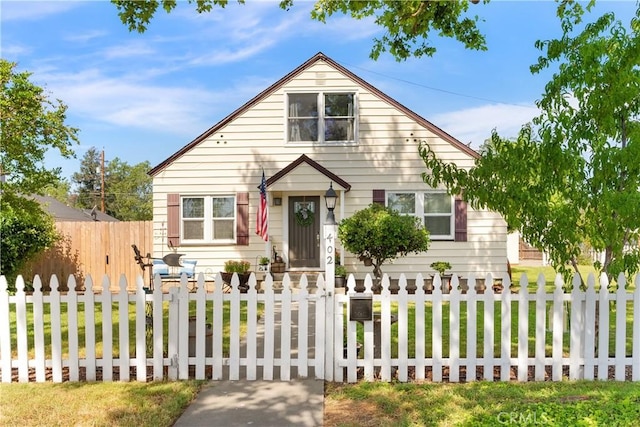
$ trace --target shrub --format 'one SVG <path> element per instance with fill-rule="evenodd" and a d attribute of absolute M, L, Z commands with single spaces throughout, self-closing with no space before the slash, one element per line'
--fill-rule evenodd
<path fill-rule="evenodd" d="M 378 288 L 381 282 L 382 274 L 381 267 L 383 263 L 408 254 L 427 251 L 430 242 L 429 234 L 418 218 L 402 215 L 398 212 L 382 205 L 374 203 L 362 210 L 355 212 L 352 216 L 341 221 L 338 231 L 338 235 L 345 249 L 363 260 L 371 261 Z"/>

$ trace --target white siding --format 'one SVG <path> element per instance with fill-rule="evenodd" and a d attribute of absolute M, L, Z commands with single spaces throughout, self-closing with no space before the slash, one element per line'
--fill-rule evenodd
<path fill-rule="evenodd" d="M 169 252 L 162 234 L 166 224 L 166 198 L 168 193 L 199 194 L 250 192 L 250 246 L 185 246 L 178 249 L 189 258 L 198 259 L 198 271 L 218 272 L 227 258 L 242 258 L 255 263 L 257 257 L 267 253 L 271 256 L 271 246 L 276 245 L 279 252 L 283 251 L 283 234 L 286 217 L 286 197 L 291 191 L 297 194 L 322 195 L 328 187 L 329 179 L 304 163 L 268 189 L 271 196 L 283 197 L 282 206 L 270 206 L 270 233 L 273 241 L 268 245 L 254 234 L 259 184 L 263 167 L 268 178 L 304 154 L 350 184 L 352 188 L 345 196 L 344 214 L 348 216 L 372 203 L 372 189 L 383 189 L 389 191 L 426 189 L 420 175 L 426 169 L 417 151 L 419 140 L 426 140 L 441 158 L 467 168 L 473 165 L 472 157 L 417 123 L 413 119 L 320 60 L 289 81 L 276 91 L 245 111 L 232 121 L 168 165 L 154 177 L 154 221 L 155 235 L 154 254 L 159 255 Z M 285 143 L 285 93 L 290 90 L 352 90 L 358 92 L 359 131 L 357 144 L 329 144 L 325 145 L 289 144 Z M 454 272 L 466 276 L 470 273 L 506 272 L 506 225 L 499 215 L 489 212 L 478 212 L 468 208 L 468 242 L 434 241 L 425 256 L 410 256 L 383 267 L 383 271 L 392 274 L 409 271 L 433 273 L 428 265 L 437 259 L 452 262 Z M 348 258 L 348 271 L 363 274 L 372 270 Z M 338 219 L 341 208 L 337 207 Z"/>

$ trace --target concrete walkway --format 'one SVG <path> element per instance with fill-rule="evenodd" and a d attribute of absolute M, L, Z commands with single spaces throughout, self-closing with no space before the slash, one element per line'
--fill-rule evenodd
<path fill-rule="evenodd" d="M 191 404 L 173 426 L 177 427 L 218 426 L 224 427 L 239 426 L 276 427 L 293 426 L 314 427 L 323 425 L 324 393 L 324 381 L 314 379 L 313 369 L 310 370 L 308 379 L 293 379 L 289 381 L 266 381 L 262 380 L 252 381 L 245 380 L 235 381 L 212 381 L 204 387 Z M 258 341 L 258 354 L 263 355 L 264 324 L 260 321 L 257 329 Z M 309 327 L 313 328 L 315 324 L 315 311 L 310 309 Z M 280 324 L 280 305 L 275 306 L 276 325 Z M 292 306 L 292 320 L 298 317 L 297 304 Z M 280 329 L 276 326 L 275 335 L 275 344 L 280 342 Z M 292 342 L 297 342 L 297 328 L 292 330 Z M 274 369 L 274 378 L 279 378 L 279 367 Z M 279 349 L 277 345 L 275 357 L 279 357 Z M 258 378 L 261 378 L 261 368 L 258 368 Z M 313 346 L 311 338 L 308 345 Z M 242 355 L 245 349 L 241 349 Z"/>
<path fill-rule="evenodd" d="M 307 380 L 277 381 L 212 381 L 205 387 L 174 425 L 175 427 L 216 426 L 226 427 L 239 426 L 306 426 L 310 427 L 323 426 L 324 382 L 320 380 L 308 379 Z"/>

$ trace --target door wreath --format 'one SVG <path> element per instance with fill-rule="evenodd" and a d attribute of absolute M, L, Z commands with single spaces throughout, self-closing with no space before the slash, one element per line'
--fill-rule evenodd
<path fill-rule="evenodd" d="M 296 223 L 302 227 L 306 227 L 310 225 L 314 222 L 314 212 L 310 209 L 308 204 L 302 204 L 300 208 L 295 212 Z"/>

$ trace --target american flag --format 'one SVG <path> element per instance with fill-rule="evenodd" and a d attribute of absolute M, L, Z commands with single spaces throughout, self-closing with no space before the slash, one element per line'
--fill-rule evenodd
<path fill-rule="evenodd" d="M 256 234 L 260 235 L 264 241 L 268 241 L 268 208 L 267 204 L 266 183 L 265 175 L 263 169 L 261 183 L 259 187 L 260 191 L 260 202 L 257 213 L 256 230 Z"/>

